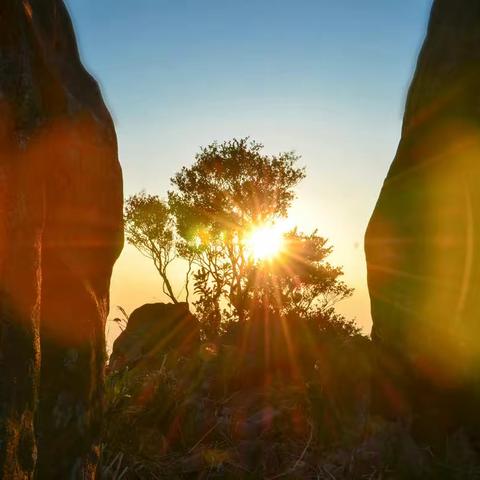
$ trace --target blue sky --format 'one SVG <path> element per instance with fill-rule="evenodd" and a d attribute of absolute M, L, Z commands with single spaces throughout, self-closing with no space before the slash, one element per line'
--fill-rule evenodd
<path fill-rule="evenodd" d="M 317 228 L 336 247 L 331 262 L 343 265 L 347 282 L 357 289 L 354 297 L 339 308 L 369 331 L 370 321 L 363 251 L 363 235 L 384 177 L 397 148 L 406 93 L 426 27 L 431 0 L 74 0 L 66 0 L 74 22 L 84 63 L 99 81 L 116 123 L 127 195 L 142 190 L 163 195 L 169 186 L 169 179 L 181 166 L 190 164 L 199 146 L 235 137 L 249 136 L 264 143 L 269 153 L 296 149 L 307 169 L 307 178 L 300 187 L 290 216 L 303 229 Z M 159 283 L 152 266 L 128 247 L 116 266 L 112 283 L 112 307 L 122 305 L 129 311 L 145 302 L 162 300 Z"/>

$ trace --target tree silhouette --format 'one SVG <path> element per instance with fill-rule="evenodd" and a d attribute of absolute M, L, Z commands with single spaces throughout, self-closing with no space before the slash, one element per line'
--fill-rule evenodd
<path fill-rule="evenodd" d="M 151 195 L 142 192 L 127 198 L 124 211 L 125 231 L 127 241 L 146 257 L 152 260 L 162 280 L 162 291 L 175 303 L 179 303 L 168 276 L 168 267 L 177 257 L 174 220 L 167 203 L 163 201 L 157 196 Z"/>
<path fill-rule="evenodd" d="M 215 142 L 202 149 L 191 167 L 185 167 L 171 179 L 174 190 L 169 192 L 169 205 L 176 219 L 178 232 L 185 241 L 197 268 L 194 275 L 195 292 L 200 297 L 196 304 L 197 310 L 214 331 L 219 328 L 221 319 L 247 320 L 248 314 L 244 300 L 247 290 L 252 286 L 248 280 L 252 261 L 245 247 L 245 237 L 254 227 L 272 223 L 285 216 L 295 196 L 294 188 L 305 175 L 304 169 L 296 166 L 299 156 L 292 152 L 269 155 L 263 154 L 263 144 L 245 139 L 235 139 L 219 144 Z"/>
<path fill-rule="evenodd" d="M 267 315 L 271 318 L 299 320 L 319 328 L 326 325 L 349 329 L 352 325 L 335 313 L 335 304 L 352 294 L 352 290 L 340 280 L 342 269 L 330 265 L 326 260 L 332 249 L 316 231 L 307 235 L 295 229 L 284 234 L 282 251 L 268 260 L 255 258 L 248 246 L 248 237 L 253 230 L 269 226 L 286 216 L 295 195 L 295 188 L 305 175 L 304 169 L 296 166 L 299 156 L 291 152 L 271 156 L 263 153 L 263 145 L 247 139 L 234 139 L 221 144 L 213 143 L 201 150 L 192 166 L 183 168 L 171 180 L 174 189 L 168 193 L 168 202 L 143 192 L 127 199 L 125 210 L 126 239 L 143 254 L 152 260 L 162 279 L 163 291 L 174 303 L 178 302 L 168 275 L 168 268 L 174 260 L 180 258 L 187 261 L 186 282 L 187 302 L 189 293 L 188 284 L 193 280 L 195 299 L 194 304 L 196 316 L 201 320 L 204 336 L 212 340 L 223 333 L 230 331 L 234 324 L 240 325 L 252 319 Z"/>

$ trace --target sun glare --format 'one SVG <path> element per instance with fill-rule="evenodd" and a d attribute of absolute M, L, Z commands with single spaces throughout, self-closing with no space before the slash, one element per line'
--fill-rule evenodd
<path fill-rule="evenodd" d="M 264 225 L 254 228 L 249 234 L 246 240 L 246 244 L 249 255 L 256 260 L 264 260 L 271 259 L 280 253 L 283 247 L 283 240 L 284 230 L 281 225 Z"/>

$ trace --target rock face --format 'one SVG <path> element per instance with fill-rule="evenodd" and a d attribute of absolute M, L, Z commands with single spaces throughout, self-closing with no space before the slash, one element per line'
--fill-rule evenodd
<path fill-rule="evenodd" d="M 366 233 L 366 250 L 373 322 L 372 337 L 379 347 L 383 376 L 379 386 L 397 410 L 409 410 L 413 402 L 418 402 L 418 391 L 457 392 L 480 388 L 480 77 L 480 3 L 476 0 L 434 0 L 428 30 L 407 99 L 402 135 L 396 156 L 389 171 Z"/>
<path fill-rule="evenodd" d="M 126 329 L 121 334 L 114 342 L 112 354 L 110 358 L 109 367 L 110 371 L 120 371 L 127 367 L 131 368 L 141 361 L 155 362 L 155 360 L 162 360 L 164 354 L 172 349 L 187 355 L 200 345 L 200 332 L 198 320 L 190 312 L 187 303 L 169 304 L 155 303 L 153 304 L 146 304 L 138 308 L 130 315 Z"/>
<path fill-rule="evenodd" d="M 70 19 L 62 0 L 1 0 L 0 5 L 0 477 L 4 479 L 51 478 L 94 478 L 98 457 L 104 365 L 104 324 L 108 309 L 108 296 L 111 271 L 122 245 L 122 183 L 114 127 L 97 85 L 81 64 Z"/>

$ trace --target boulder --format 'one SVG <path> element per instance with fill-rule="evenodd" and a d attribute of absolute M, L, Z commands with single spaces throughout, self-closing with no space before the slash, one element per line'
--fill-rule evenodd
<path fill-rule="evenodd" d="M 386 177 L 366 233 L 366 252 L 373 324 L 372 337 L 377 346 L 379 378 L 378 387 L 394 412 L 410 412 L 419 403 L 431 404 L 444 395 L 467 390 L 474 391 L 480 386 L 480 235 L 480 4 L 477 0 L 434 0 L 427 33 L 407 98 L 401 138 L 396 155 Z"/>
<path fill-rule="evenodd" d="M 161 363 L 165 353 L 174 350 L 183 355 L 187 355 L 199 347 L 200 343 L 200 329 L 198 320 L 191 314 L 187 303 L 168 304 L 162 303 L 144 304 L 133 311 L 129 318 L 126 328 L 115 341 L 109 363 L 109 371 L 120 371 L 127 367 L 130 369 L 143 360 L 148 363 L 148 367 L 152 368 L 156 361 Z"/>
<path fill-rule="evenodd" d="M 70 19 L 62 0 L 1 0 L 0 5 L 0 477 L 5 480 L 34 478 L 94 478 L 99 454 L 102 413 L 103 376 L 105 359 L 104 327 L 108 310 L 109 283 L 113 265 L 121 250 L 123 239 L 122 212 L 122 183 L 114 126 L 97 84 L 81 64 Z"/>

